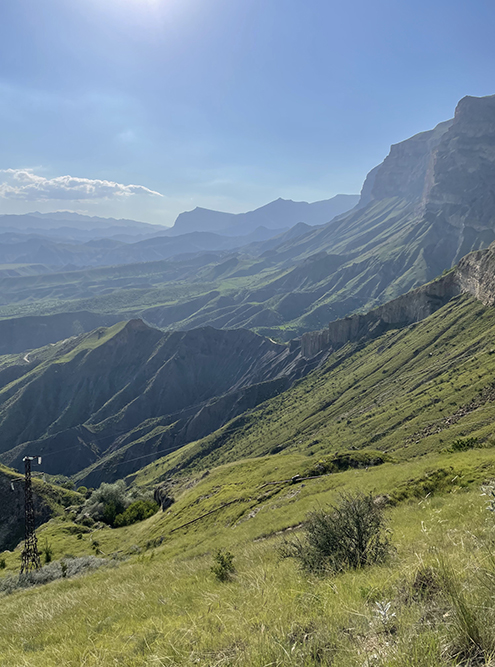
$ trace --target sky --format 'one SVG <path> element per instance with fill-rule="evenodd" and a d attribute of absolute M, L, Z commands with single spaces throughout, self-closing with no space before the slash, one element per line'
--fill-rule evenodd
<path fill-rule="evenodd" d="M 492 34 L 495 17 L 494 0 L 346 0 L 107 0 L 1 0 L 0 19 L 0 214 L 64 210 L 171 225 L 179 213 L 199 206 L 234 212 L 250 210 L 277 198 L 311 201 L 329 198 L 339 193 L 358 193 L 368 171 L 385 158 L 390 146 L 453 116 L 457 101 L 466 95 L 495 95 L 495 44 Z"/>

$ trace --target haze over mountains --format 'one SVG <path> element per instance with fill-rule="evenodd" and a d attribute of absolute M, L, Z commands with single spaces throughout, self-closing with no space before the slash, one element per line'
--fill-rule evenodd
<path fill-rule="evenodd" d="M 459 261 L 467 252 L 488 246 L 495 238 L 495 98 L 464 98 L 458 105 L 454 119 L 392 147 L 389 156 L 367 176 L 358 206 L 326 223 L 312 227 L 302 221 L 285 232 L 264 240 L 252 240 L 231 252 L 229 243 L 239 244 L 240 237 L 193 231 L 179 236 L 159 236 L 129 244 L 112 239 L 77 244 L 83 262 L 90 262 L 91 253 L 99 253 L 101 263 L 120 256 L 121 265 L 32 275 L 26 274 L 0 276 L 2 353 L 21 353 L 17 358 L 4 357 L 1 429 L 5 443 L 2 461 L 17 465 L 33 442 L 45 452 L 56 451 L 70 442 L 75 451 L 69 471 L 92 483 L 117 476 L 114 464 L 125 448 L 125 460 L 157 455 L 165 447 L 175 448 L 204 435 L 293 382 L 320 363 L 320 358 L 339 345 L 420 320 L 457 295 L 466 292 L 478 297 L 489 290 L 492 261 L 482 270 L 483 259 L 463 262 L 456 272 L 366 315 L 348 319 L 349 314 L 366 311 L 428 282 Z M 221 383 L 212 383 L 207 393 L 195 395 L 202 369 Z M 140 316 L 150 325 L 136 323 L 108 330 L 100 328 Z M 243 380 L 235 380 L 241 351 L 249 349 L 249 368 L 238 368 Z M 195 252 L 166 255 L 167 248 L 184 249 L 195 239 Z M 38 415 L 27 431 L 19 416 L 26 411 Z M 287 341 L 293 339 L 288 347 L 255 335 L 252 331 Z M 265 209 L 290 208 L 295 202 L 277 201 Z M 222 239 L 223 249 L 207 247 L 210 238 Z M 28 351 L 64 339 L 70 340 L 34 353 Z M 61 377 L 65 396 L 54 396 Z M 157 328 L 190 332 L 164 335 Z M 174 387 L 164 394 L 167 376 Z M 48 404 L 38 402 L 37 396 L 46 396 Z M 83 332 L 101 327 L 86 337 Z"/>
<path fill-rule="evenodd" d="M 459 103 L 454 119 L 393 146 L 386 160 L 368 174 L 358 206 L 326 223 L 312 228 L 301 222 L 285 232 L 260 241 L 260 237 L 235 237 L 199 232 L 122 244 L 114 240 L 39 249 L 40 240 L 27 239 L 30 249 L 12 243 L 13 253 L 4 244 L 4 262 L 22 259 L 26 263 L 2 267 L 0 317 L 72 313 L 89 310 L 118 320 L 128 317 L 144 317 L 151 325 L 184 330 L 209 325 L 218 328 L 247 328 L 286 340 L 309 330 L 321 329 L 329 322 L 358 311 L 365 311 L 428 281 L 455 264 L 465 253 L 488 246 L 495 238 L 495 201 L 493 187 L 495 125 L 494 98 L 465 98 Z M 48 271 L 42 257 L 46 251 L 53 262 L 70 269 L 88 263 L 127 263 L 127 267 L 64 272 L 63 276 Z M 278 201 L 267 208 L 297 204 Z M 52 342 L 59 339 L 54 331 Z"/>
<path fill-rule="evenodd" d="M 230 250 L 279 236 L 297 224 L 312 226 L 328 222 L 336 216 L 352 208 L 359 200 L 358 195 L 338 195 L 331 199 L 311 204 L 280 199 L 246 214 L 232 214 L 197 208 L 193 211 L 180 214 L 172 229 L 135 221 L 93 217 L 67 212 L 59 212 L 48 214 L 6 215 L 0 216 L 0 264 L 27 265 L 37 266 L 31 272 L 44 272 L 61 268 L 99 266 L 147 261 L 207 251 L 221 251 Z"/>
<path fill-rule="evenodd" d="M 302 222 L 308 225 L 319 225 L 328 222 L 338 215 L 350 210 L 358 203 L 359 199 L 358 195 L 338 195 L 330 199 L 311 203 L 280 199 L 247 213 L 234 214 L 215 211 L 198 207 L 192 211 L 181 213 L 178 217 L 171 231 L 175 234 L 181 234 L 196 231 L 211 231 L 231 235 L 244 234 L 261 226 L 270 229 L 279 229 L 291 227 L 298 223 Z"/>

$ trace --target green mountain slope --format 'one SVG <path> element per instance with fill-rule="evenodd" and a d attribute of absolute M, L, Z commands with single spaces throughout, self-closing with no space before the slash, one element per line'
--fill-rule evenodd
<path fill-rule="evenodd" d="M 62 655 L 66 667 L 158 664 L 292 665 L 353 667 L 366 664 L 424 667 L 455 667 L 461 649 L 469 653 L 472 642 L 462 623 L 466 617 L 480 634 L 481 651 L 488 651 L 493 637 L 493 518 L 479 489 L 495 477 L 495 443 L 492 426 L 495 415 L 495 310 L 468 294 L 457 295 L 427 318 L 368 340 L 351 342 L 334 351 L 325 363 L 287 390 L 210 435 L 146 467 L 126 479 L 130 487 L 150 490 L 159 485 L 176 500 L 171 507 L 138 524 L 116 529 L 103 526 L 83 530 L 69 511 L 39 529 L 39 542 L 51 545 L 54 560 L 69 563 L 75 557 L 97 554 L 103 565 L 97 572 L 72 579 L 61 574 L 59 581 L 2 595 L 0 651 L 4 664 L 49 667 Z M 341 492 L 368 492 L 385 504 L 393 550 L 387 563 L 321 578 L 302 573 L 292 560 L 280 560 L 279 551 L 283 538 L 298 535 L 308 512 L 337 501 Z M 210 571 L 218 548 L 232 552 L 236 571 L 230 581 L 218 582 Z M 7 567 L 0 574 L 0 592 L 12 589 L 21 550 L 1 554 Z M 464 278 L 471 281 L 491 253 L 476 253 Z M 104 340 L 89 336 L 86 340 L 86 356 L 116 335 L 111 329 Z M 494 295 L 486 279 L 477 283 L 477 295 L 487 301 Z M 69 363 L 81 353 L 74 348 L 61 363 Z M 379 612 L 389 604 L 388 618 Z"/>
<path fill-rule="evenodd" d="M 54 474 L 75 474 L 92 465 L 83 478 L 93 487 L 105 479 L 116 479 L 138 469 L 142 464 L 214 430 L 233 417 L 287 388 L 294 380 L 310 371 L 322 358 L 308 360 L 300 356 L 300 345 L 281 345 L 246 330 L 222 331 L 207 328 L 186 332 L 165 333 L 149 327 L 140 320 L 132 320 L 63 341 L 24 355 L 0 357 L 0 412 L 1 456 L 4 463 L 18 467 L 25 454 L 35 450 L 44 457 L 45 471 Z"/>
<path fill-rule="evenodd" d="M 160 477 L 184 471 L 202 470 L 247 457 L 257 457 L 280 451 L 303 453 L 311 461 L 346 450 L 377 449 L 404 460 L 429 452 L 442 450 L 458 438 L 476 437 L 480 445 L 492 444 L 492 421 L 495 417 L 495 311 L 468 296 L 459 296 L 423 321 L 400 330 L 393 330 L 368 343 L 349 343 L 329 356 L 324 365 L 284 393 L 268 401 L 248 415 L 233 421 L 217 432 L 176 452 L 151 468 Z M 148 475 L 147 468 L 141 474 Z"/>

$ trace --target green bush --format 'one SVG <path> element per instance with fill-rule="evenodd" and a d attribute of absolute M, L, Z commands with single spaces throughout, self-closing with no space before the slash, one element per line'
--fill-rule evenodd
<path fill-rule="evenodd" d="M 219 581 L 225 582 L 230 579 L 235 570 L 233 563 L 234 557 L 231 552 L 227 551 L 218 550 L 214 557 L 214 563 L 211 568 L 211 571 Z"/>
<path fill-rule="evenodd" d="M 475 448 L 479 446 L 478 439 L 477 437 L 469 437 L 465 438 L 459 438 L 453 441 L 448 451 L 455 452 L 460 452 Z"/>
<path fill-rule="evenodd" d="M 160 509 L 156 502 L 149 500 L 138 500 L 129 505 L 124 512 L 117 515 L 113 523 L 114 527 L 120 527 L 130 525 L 146 519 L 152 516 Z"/>
<path fill-rule="evenodd" d="M 94 491 L 86 502 L 82 509 L 84 515 L 88 515 L 92 520 L 101 521 L 113 526 L 117 515 L 122 514 L 129 505 L 130 501 L 127 495 L 125 482 L 120 480 L 112 484 L 102 483 L 98 489 Z"/>
<path fill-rule="evenodd" d="M 48 541 L 46 538 L 42 549 L 42 556 L 43 554 L 45 564 L 47 564 L 51 562 L 53 557 L 53 549 L 51 545 Z"/>
<path fill-rule="evenodd" d="M 321 459 L 312 465 L 305 471 L 303 476 L 317 476 L 332 473 L 337 473 L 356 468 L 364 468 L 376 466 L 393 460 L 390 456 L 378 451 L 372 450 L 364 450 L 360 451 L 352 451 L 336 454 L 331 459 Z"/>
<path fill-rule="evenodd" d="M 5 569 L 6 567 L 6 561 L 5 557 L 1 557 L 3 558 L 0 558 L 0 569 Z"/>
<path fill-rule="evenodd" d="M 390 543 L 385 531 L 385 519 L 382 506 L 375 503 L 371 494 L 356 493 L 358 494 L 343 494 L 337 505 L 330 507 L 329 511 L 319 510 L 309 513 L 304 529 L 303 540 L 287 541 L 282 545 L 281 552 L 282 557 L 293 557 L 297 559 L 304 570 L 317 574 L 324 574 L 328 572 L 337 572 L 348 569 L 361 567 L 385 560 L 390 550 Z"/>

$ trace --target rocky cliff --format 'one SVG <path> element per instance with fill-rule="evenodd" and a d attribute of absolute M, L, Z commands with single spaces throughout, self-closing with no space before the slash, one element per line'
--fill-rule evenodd
<path fill-rule="evenodd" d="M 361 195 L 360 206 L 392 197 L 400 197 L 417 204 L 416 210 L 420 215 L 417 226 L 427 262 L 446 268 L 456 263 L 470 251 L 488 246 L 495 238 L 495 96 L 477 98 L 468 96 L 459 101 L 453 119 L 440 124 L 433 130 L 421 133 L 392 147 L 386 159 L 367 176 Z"/>
<path fill-rule="evenodd" d="M 346 343 L 369 339 L 380 335 L 390 328 L 400 328 L 422 320 L 435 312 L 454 297 L 463 294 L 469 294 L 487 306 L 495 306 L 495 242 L 487 249 L 474 252 L 464 257 L 454 269 L 430 283 L 424 285 L 364 314 L 358 314 L 331 322 L 325 330 L 304 333 L 301 338 L 301 354 L 305 357 L 309 358 L 326 350 L 335 350 Z"/>
<path fill-rule="evenodd" d="M 454 120 L 448 120 L 438 125 L 432 130 L 420 133 L 402 142 L 391 146 L 390 152 L 381 165 L 375 168 L 368 174 L 362 189 L 360 203 L 361 207 L 370 202 L 393 197 L 400 197 L 407 200 L 418 201 L 422 199 L 424 195 L 433 154 L 445 134 L 453 124 Z"/>

